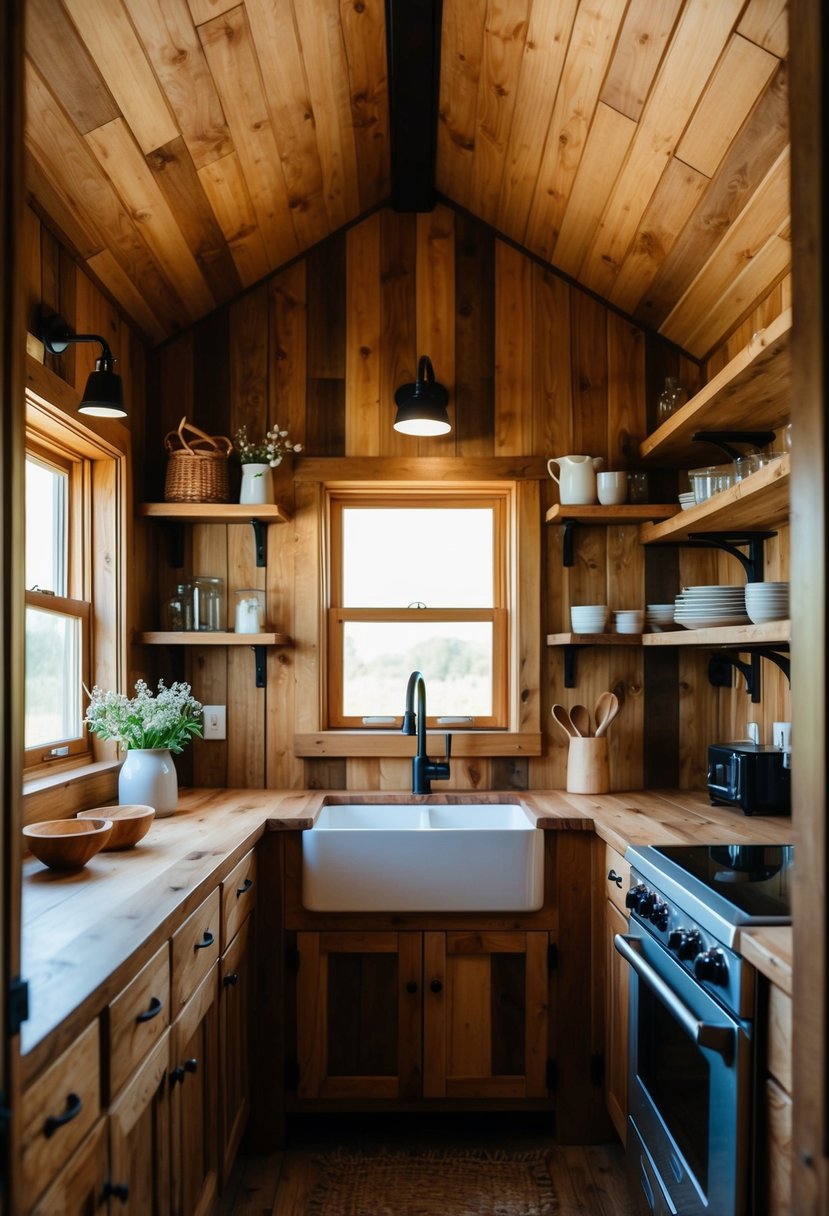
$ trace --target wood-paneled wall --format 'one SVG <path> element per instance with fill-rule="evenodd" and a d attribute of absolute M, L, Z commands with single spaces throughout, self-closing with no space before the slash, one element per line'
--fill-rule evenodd
<path fill-rule="evenodd" d="M 277 421 L 310 456 L 553 456 L 577 452 L 604 456 L 608 468 L 634 468 L 665 374 L 678 374 L 691 392 L 704 380 L 699 366 L 556 275 L 463 213 L 439 205 L 431 214 L 411 215 L 382 210 L 329 240 L 150 355 L 144 465 L 136 479 L 148 500 L 162 499 L 165 465 L 163 438 L 185 414 L 208 432 L 232 436 L 242 422 L 256 435 Z M 704 785 L 705 744 L 744 735 L 743 723 L 752 718 L 765 728 L 788 707 L 774 670 L 764 671 L 765 703 L 753 708 L 743 690 L 713 690 L 707 682 L 707 660 L 694 653 L 673 659 L 680 694 L 671 707 L 671 679 L 650 662 L 651 708 L 644 697 L 647 666 L 641 648 L 585 649 L 578 658 L 578 688 L 563 688 L 563 653 L 545 646 L 540 677 L 544 755 L 530 759 L 453 761 L 453 787 L 563 788 L 566 750 L 548 712 L 554 702 L 594 704 L 598 691 L 615 687 L 625 704 L 611 734 L 611 780 L 615 789 L 640 787 L 647 769 L 667 784 Z M 299 653 L 288 648 L 269 651 L 267 688 L 255 689 L 252 657 L 244 647 L 159 651 L 158 674 L 187 675 L 202 701 L 228 704 L 228 739 L 195 745 L 185 763 L 188 777 L 199 785 L 406 787 L 411 777 L 409 761 L 300 760 L 292 753 Z M 562 569 L 560 528 L 546 527 L 538 560 L 544 634 L 568 628 L 569 603 L 605 602 L 623 609 L 673 597 L 682 582 L 741 581 L 731 558 L 694 553 L 643 555 L 635 528 L 585 528 L 578 533 L 573 569 Z M 297 527 L 308 527 L 309 510 L 301 509 L 296 523 L 269 528 L 267 570 L 255 568 L 249 527 L 193 526 L 181 570 L 169 566 L 166 546 L 159 542 L 157 569 L 145 585 L 154 602 L 142 627 L 158 626 L 162 600 L 179 579 L 197 573 L 220 575 L 228 588 L 261 585 L 267 590 L 269 625 L 291 636 L 295 631 L 294 589 L 304 573 L 296 564 Z M 453 432 L 439 439 L 413 440 L 393 431 L 394 389 L 415 377 L 418 357 L 429 354 L 438 380 L 449 387 Z M 736 349 L 786 303 L 784 284 L 732 340 Z M 671 499 L 676 491 L 672 473 L 650 472 L 652 496 Z M 292 509 L 297 506 L 289 468 L 278 470 L 278 496 Z M 769 548 L 769 577 L 783 577 L 783 537 Z M 556 501 L 555 485 L 543 480 L 542 509 Z M 670 743 L 655 763 L 654 737 Z M 238 484 L 238 469 L 231 461 L 232 495 Z"/>

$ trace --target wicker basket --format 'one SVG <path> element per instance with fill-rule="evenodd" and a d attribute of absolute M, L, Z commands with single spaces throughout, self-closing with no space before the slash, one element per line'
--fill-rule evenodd
<path fill-rule="evenodd" d="M 205 503 L 224 503 L 229 500 L 227 460 L 234 446 L 226 436 L 212 437 L 187 421 L 185 415 L 176 430 L 168 433 L 164 441 L 168 456 L 164 496 L 166 502 Z M 185 431 L 196 437 L 188 442 Z"/>

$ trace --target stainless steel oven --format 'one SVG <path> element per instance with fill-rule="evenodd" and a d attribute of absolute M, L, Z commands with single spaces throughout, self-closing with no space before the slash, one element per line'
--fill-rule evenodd
<path fill-rule="evenodd" d="M 746 1216 L 753 1208 L 751 1172 L 756 1024 L 756 974 L 739 953 L 739 935 L 748 924 L 788 922 L 791 849 L 732 846 L 679 846 L 668 849 L 628 849 L 633 882 L 626 898 L 631 914 L 630 933 L 616 937 L 616 948 L 630 965 L 630 1008 L 628 1157 L 642 1211 L 662 1216 Z"/>

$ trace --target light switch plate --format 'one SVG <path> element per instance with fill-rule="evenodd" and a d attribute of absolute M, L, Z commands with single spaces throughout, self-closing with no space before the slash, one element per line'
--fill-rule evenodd
<path fill-rule="evenodd" d="M 226 705 L 204 705 L 203 710 L 204 736 L 205 740 L 226 740 Z"/>

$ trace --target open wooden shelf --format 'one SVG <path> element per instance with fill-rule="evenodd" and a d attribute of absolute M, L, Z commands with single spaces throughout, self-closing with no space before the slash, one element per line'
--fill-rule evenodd
<path fill-rule="evenodd" d="M 587 634 L 571 632 L 565 632 L 547 635 L 547 646 L 641 646 L 643 634 L 620 634 L 616 633 L 598 634 Z"/>
<path fill-rule="evenodd" d="M 251 634 L 241 634 L 225 631 L 150 631 L 137 634 L 135 640 L 137 644 L 158 645 L 222 646 L 244 645 L 251 646 L 288 646 L 292 645 L 290 636 L 271 632 Z"/>
<path fill-rule="evenodd" d="M 660 633 L 644 634 L 641 643 L 646 646 L 674 647 L 679 646 L 721 646 L 737 649 L 741 646 L 766 646 L 789 643 L 791 635 L 791 624 L 789 620 L 762 623 L 691 630 L 681 629 Z"/>
<path fill-rule="evenodd" d="M 291 515 L 279 504 L 199 503 L 166 503 L 139 503 L 139 515 L 182 523 L 240 524 L 255 520 L 265 523 L 282 523 L 290 521 Z"/>
<path fill-rule="evenodd" d="M 547 511 L 545 519 L 548 524 L 563 524 L 571 522 L 599 525 L 614 525 L 635 524 L 668 519 L 679 512 L 679 504 L 663 504 L 631 503 L 607 506 L 599 505 L 578 505 L 556 504 Z"/>
<path fill-rule="evenodd" d="M 640 529 L 640 542 L 646 545 L 660 542 L 687 539 L 689 534 L 730 530 L 766 531 L 786 522 L 789 514 L 790 460 L 787 454 L 778 459 L 727 490 L 719 492 L 706 501 L 667 520 L 657 523 L 644 523 Z"/>
<path fill-rule="evenodd" d="M 705 453 L 713 450 L 710 445 L 697 443 L 691 437 L 698 430 L 740 430 L 777 429 L 788 421 L 791 411 L 791 362 L 790 341 L 793 314 L 787 309 L 761 331 L 706 385 L 640 444 L 641 457 L 692 467 L 706 463 Z"/>

